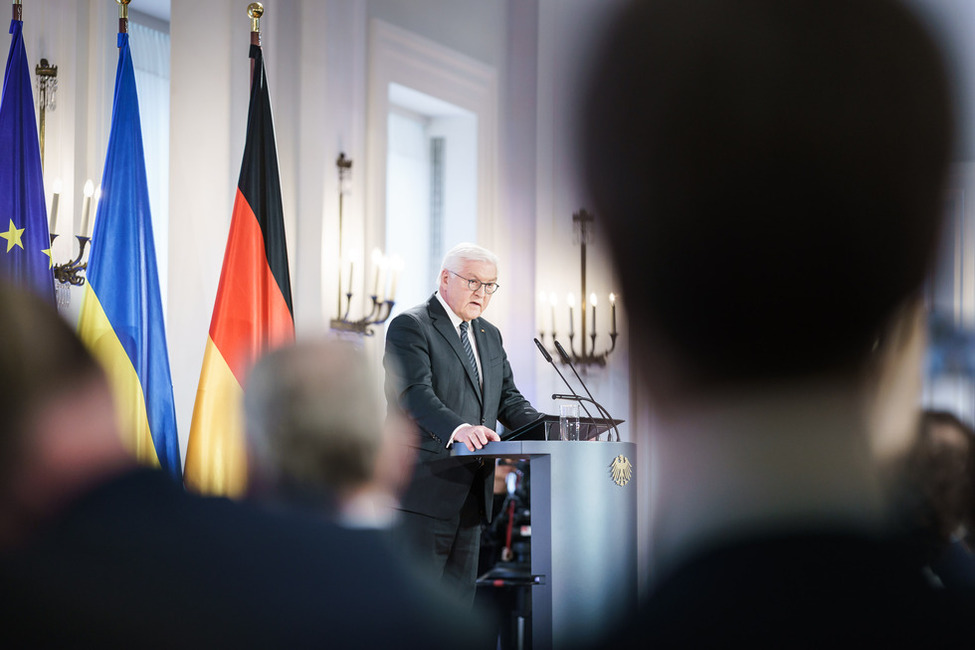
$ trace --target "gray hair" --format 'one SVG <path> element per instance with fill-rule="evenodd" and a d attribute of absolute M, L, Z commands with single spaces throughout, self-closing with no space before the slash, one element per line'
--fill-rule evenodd
<path fill-rule="evenodd" d="M 335 339 L 323 339 L 315 341 L 299 343 L 270 352 L 257 363 L 249 376 L 244 398 L 245 428 L 251 456 L 257 469 L 277 488 L 284 483 L 312 488 L 324 488 L 336 495 L 361 486 L 372 480 L 384 433 L 381 397 L 370 366 L 363 353 L 348 343 Z"/>
<path fill-rule="evenodd" d="M 475 244 L 467 242 L 462 242 L 449 250 L 444 257 L 441 267 L 441 275 L 444 270 L 448 270 L 456 272 L 459 266 L 466 261 L 487 262 L 493 264 L 496 268 L 499 267 L 499 259 L 494 253 L 485 248 Z"/>

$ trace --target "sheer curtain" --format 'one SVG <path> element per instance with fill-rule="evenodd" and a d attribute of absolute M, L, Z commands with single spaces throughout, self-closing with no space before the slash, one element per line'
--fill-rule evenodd
<path fill-rule="evenodd" d="M 166 32 L 131 21 L 128 30 L 139 101 L 148 187 L 161 295 L 164 313 L 167 308 L 168 264 L 169 179 L 169 105 L 170 83 L 170 35 Z"/>

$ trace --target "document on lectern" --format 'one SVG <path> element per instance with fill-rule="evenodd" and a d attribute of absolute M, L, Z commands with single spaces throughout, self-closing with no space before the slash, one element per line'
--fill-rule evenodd
<path fill-rule="evenodd" d="M 557 424 L 559 420 L 558 416 L 542 414 L 539 418 L 529 423 L 511 431 L 506 431 L 501 437 L 501 441 L 530 440 L 547 440 L 546 435 L 549 428 L 547 424 L 553 422 Z"/>

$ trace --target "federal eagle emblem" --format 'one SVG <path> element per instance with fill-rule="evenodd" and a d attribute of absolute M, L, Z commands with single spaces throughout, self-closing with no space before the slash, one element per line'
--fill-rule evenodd
<path fill-rule="evenodd" d="M 632 464 L 626 457 L 621 454 L 616 457 L 612 462 L 610 467 L 613 481 L 620 486 L 624 486 L 632 479 Z"/>

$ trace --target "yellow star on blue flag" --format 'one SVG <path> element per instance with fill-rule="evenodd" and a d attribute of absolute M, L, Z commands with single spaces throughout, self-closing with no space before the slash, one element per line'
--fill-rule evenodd
<path fill-rule="evenodd" d="M 16 228 L 16 227 L 12 219 L 10 219 L 8 232 L 0 232 L 0 238 L 3 238 L 7 240 L 6 252 L 10 252 L 16 245 L 23 249 L 22 235 L 23 235 L 25 228 Z"/>

